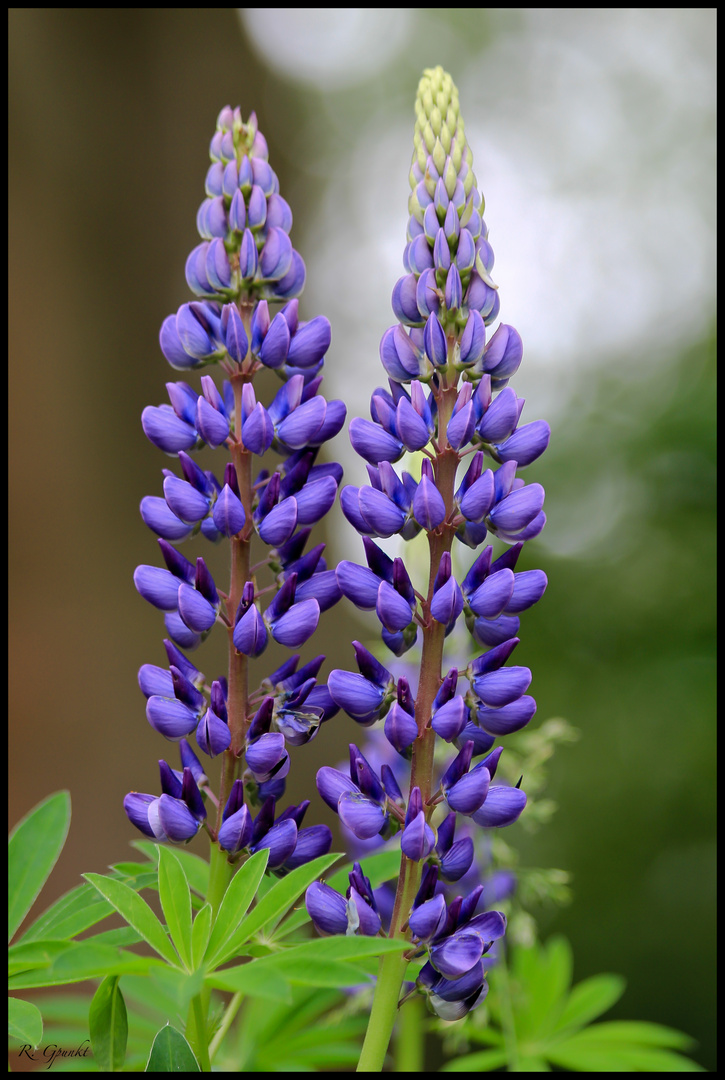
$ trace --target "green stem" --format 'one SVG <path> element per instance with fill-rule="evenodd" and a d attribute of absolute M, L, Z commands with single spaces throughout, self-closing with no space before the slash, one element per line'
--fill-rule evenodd
<path fill-rule="evenodd" d="M 430 562 L 427 597 L 422 602 L 423 643 L 415 711 L 415 717 L 419 732 L 412 749 L 410 789 L 419 787 L 424 804 L 431 797 L 435 733 L 430 727 L 432 703 L 440 685 L 445 633 L 445 627 L 432 618 L 430 613 L 435 581 L 443 554 L 450 553 L 455 528 L 445 522 L 429 535 Z M 389 954 L 381 959 L 374 1000 L 357 1071 L 381 1071 L 395 1022 L 400 991 L 408 963 L 398 955 Z M 453 510 L 456 472 L 459 456 L 448 443 L 445 433 L 457 396 L 456 385 L 440 389 L 437 394 L 439 435 L 438 448 L 433 464 L 436 485 L 444 500 L 447 520 Z M 412 861 L 402 854 L 394 907 L 388 938 L 406 938 L 402 927 L 406 925 L 421 877 L 423 863 Z M 426 805 L 426 819 L 430 820 L 435 807 Z"/>
<path fill-rule="evenodd" d="M 194 1043 L 191 1044 L 200 1065 L 201 1071 L 211 1072 L 211 1067 L 209 1057 L 206 1027 L 204 1019 L 204 1012 L 200 994 L 194 997 L 192 1001 L 192 1005 L 194 1024 Z"/>
<path fill-rule="evenodd" d="M 210 852 L 210 867 L 209 880 L 206 899 L 212 906 L 212 927 L 216 919 L 218 911 L 234 872 L 233 868 L 228 862 L 226 853 L 219 848 L 217 844 L 212 844 Z"/>
<path fill-rule="evenodd" d="M 395 1072 L 422 1072 L 424 1068 L 424 1024 L 423 1003 L 419 995 L 413 995 L 399 1011 L 398 1023 L 396 1029 L 395 1052 Z"/>
<path fill-rule="evenodd" d="M 377 1072 L 381 1071 L 395 1022 L 400 989 L 407 964 L 407 960 L 397 953 L 388 953 L 381 958 L 376 990 L 365 1039 L 357 1068 L 359 1072 Z"/>
<path fill-rule="evenodd" d="M 243 998 L 243 994 L 240 992 L 234 994 L 227 1006 L 219 1028 L 213 1038 L 209 1046 L 209 1052 L 210 1060 L 213 1060 L 233 1021 L 241 1005 Z"/>
<path fill-rule="evenodd" d="M 499 951 L 499 957 L 496 969 L 496 982 L 500 992 L 500 999 L 502 1007 L 501 1022 L 505 1048 L 507 1056 L 508 1071 L 520 1071 L 518 1046 L 512 1000 L 510 980 L 508 971 L 506 949 L 502 941 Z"/>

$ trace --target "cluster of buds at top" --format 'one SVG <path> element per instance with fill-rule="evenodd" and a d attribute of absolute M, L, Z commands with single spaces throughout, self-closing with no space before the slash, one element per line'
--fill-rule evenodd
<path fill-rule="evenodd" d="M 289 239 L 293 215 L 282 196 L 254 115 L 245 123 L 238 108 L 221 111 L 211 143 L 205 198 L 196 217 L 201 240 L 188 257 L 185 278 L 195 298 L 164 319 L 159 337 L 162 353 L 173 368 L 186 373 L 204 367 L 198 390 L 185 381 L 167 382 L 168 403 L 144 409 L 141 426 L 150 441 L 179 464 L 163 470 L 162 493 L 144 497 L 140 508 L 143 521 L 157 535 L 162 565 L 140 565 L 133 576 L 139 594 L 164 614 L 168 668 L 145 664 L 138 673 L 149 723 L 162 736 L 181 745 L 180 771 L 161 760 L 161 795 L 130 793 L 124 803 L 129 818 L 143 833 L 160 841 L 187 842 L 203 826 L 233 861 L 262 848 L 270 849 L 268 868 L 282 873 L 329 850 L 332 836 L 327 826 L 300 827 L 308 802 L 275 813 L 291 763 L 288 748 L 307 742 L 338 709 L 324 682 L 316 681 L 324 656 L 301 666 L 295 654 L 255 686 L 249 677 L 249 659 L 261 656 L 270 640 L 293 649 L 305 643 L 315 631 L 321 614 L 343 596 L 334 571 L 326 566 L 322 544 L 305 551 L 313 527 L 333 505 L 343 475 L 340 465 L 317 463 L 319 448 L 343 428 L 346 405 L 322 397 L 320 372 L 332 336 L 324 315 L 302 322 L 297 301 L 305 280 L 305 265 Z M 182 650 L 195 650 L 217 623 L 229 637 L 229 671 L 209 681 Z M 226 593 L 216 582 L 203 555 L 189 560 L 177 546 L 200 534 L 213 544 L 226 540 L 231 550 L 231 583 Z M 263 367 L 275 371 L 282 383 L 269 402 L 256 399 L 253 378 Z M 215 796 L 190 738 L 203 755 L 223 757 L 221 789 Z M 225 449 L 230 457 L 217 472 L 202 468 L 193 453 L 205 447 Z M 216 363 L 225 377 L 218 384 L 209 372 Z M 254 457 L 277 457 L 254 468 Z M 214 823 L 208 817 L 207 802 L 215 806 Z"/>
<path fill-rule="evenodd" d="M 398 678 L 358 643 L 354 645 L 359 672 L 334 670 L 327 681 L 331 697 L 358 725 L 369 726 L 384 717 L 384 734 L 393 750 L 412 762 L 407 797 L 387 765 L 378 776 L 356 745 L 350 746 L 350 775 L 324 767 L 317 775 L 318 792 L 358 841 L 399 836 L 403 860 L 390 935 L 408 934 L 430 954 L 418 982 L 437 1013 L 450 1020 L 462 1015 L 485 996 L 482 957 L 505 929 L 505 919 L 497 911 L 476 915 L 480 889 L 445 906 L 442 883 L 456 881 L 469 871 L 474 851 L 470 837 L 454 841 L 457 814 L 483 828 L 503 827 L 517 820 L 527 800 L 520 787 L 492 783 L 503 749 L 495 739 L 526 726 L 536 711 L 529 668 L 507 664 L 519 642 L 520 614 L 541 599 L 548 581 L 541 570 L 515 570 L 524 542 L 539 535 L 545 524 L 543 488 L 516 475 L 544 452 L 551 432 L 544 420 L 520 425 L 524 402 L 508 384 L 522 360 L 522 342 L 514 328 L 502 323 L 487 343 L 487 328 L 499 314 L 498 290 L 492 279 L 493 256 L 454 84 L 441 68 L 426 71 L 418 89 L 405 270 L 393 291 L 393 308 L 399 322 L 382 336 L 380 355 L 390 386 L 373 391 L 369 420 L 355 418 L 350 425 L 351 445 L 366 462 L 370 485 L 342 488 L 341 505 L 345 516 L 362 537 L 366 566 L 344 561 L 336 568 L 339 588 L 359 609 L 376 611 L 384 644 L 399 657 L 422 639 L 422 656 L 417 686 Z M 406 540 L 427 533 L 431 562 L 427 582 L 414 582 L 402 557 L 391 558 L 373 541 L 397 535 Z M 479 653 L 465 667 L 469 690 L 458 692 L 459 669 L 443 665 L 443 643 L 462 616 Z M 320 930 L 330 932 L 332 913 L 342 914 L 341 902 L 318 888 L 308 895 L 308 911 Z M 451 557 L 454 542 L 477 550 L 489 535 L 507 546 L 497 558 L 488 544 L 459 581 Z M 433 750 L 437 738 L 458 750 L 438 775 Z M 408 470 L 396 471 L 393 465 L 405 454 L 416 454 Z M 355 933 L 370 933 L 375 920 L 360 917 Z"/>

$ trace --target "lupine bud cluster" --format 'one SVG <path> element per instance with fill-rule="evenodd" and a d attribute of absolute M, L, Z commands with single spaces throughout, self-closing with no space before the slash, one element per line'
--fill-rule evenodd
<path fill-rule="evenodd" d="M 522 341 L 515 330 L 502 322 L 487 341 L 487 329 L 499 315 L 498 289 L 491 277 L 494 261 L 455 88 L 449 76 L 440 68 L 425 71 L 418 90 L 404 276 L 394 286 L 392 304 L 398 323 L 383 334 L 379 354 L 389 382 L 371 395 L 370 420 L 354 418 L 349 427 L 352 446 L 366 462 L 369 484 L 341 489 L 342 512 L 362 538 L 364 563 L 341 562 L 336 571 L 339 590 L 360 609 L 376 611 L 383 643 L 398 658 L 419 642 L 423 648 L 417 681 L 396 675 L 359 643 L 353 643 L 358 672 L 333 670 L 328 679 L 330 698 L 363 728 L 384 718 L 384 735 L 398 756 L 411 762 L 406 794 L 387 763 L 377 773 L 355 743 L 350 745 L 349 771 L 323 767 L 316 778 L 320 794 L 358 841 L 397 839 L 403 855 L 389 934 L 408 937 L 413 952 L 428 954 L 417 985 L 445 1020 L 462 1016 L 486 996 L 483 957 L 505 930 L 505 917 L 494 910 L 475 914 L 483 893 L 480 886 L 446 904 L 442 887 L 467 875 L 475 853 L 469 830 L 455 840 L 458 819 L 488 829 L 516 822 L 527 801 L 522 789 L 493 781 L 503 749 L 495 739 L 526 726 L 536 710 L 529 668 L 507 663 L 519 643 L 520 615 L 541 598 L 548 580 L 541 570 L 516 571 L 524 542 L 539 535 L 545 524 L 543 487 L 518 477 L 548 446 L 549 426 L 543 421 L 520 424 L 524 402 L 508 384 L 522 362 Z M 358 865 L 346 899 L 324 885 L 310 886 L 306 906 L 316 926 L 323 933 L 378 933 L 378 903 Z M 398 536 L 405 542 L 424 531 L 431 554 L 428 581 L 414 581 L 403 558 L 388 556 L 374 540 Z M 464 671 L 444 663 L 444 640 L 462 620 L 477 649 Z M 500 555 L 486 544 L 463 577 L 453 570 L 460 551 L 480 548 L 489 535 L 505 545 Z M 435 740 L 452 747 L 442 770 L 436 765 Z"/>
<path fill-rule="evenodd" d="M 186 375 L 203 368 L 198 389 L 186 381 L 167 382 L 168 403 L 145 408 L 141 426 L 151 442 L 175 460 L 163 473 L 162 492 L 141 500 L 141 518 L 158 538 L 160 563 L 138 567 L 133 577 L 140 596 L 164 613 L 166 666 L 144 664 L 138 674 L 149 724 L 163 737 L 180 745 L 180 770 L 160 760 L 160 795 L 130 793 L 124 803 L 128 817 L 146 836 L 159 841 L 188 842 L 203 826 L 233 862 L 264 847 L 269 850 L 268 868 L 282 874 L 330 850 L 332 834 L 326 826 L 301 827 L 309 801 L 276 812 L 290 766 L 289 747 L 303 745 L 338 709 L 325 683 L 316 681 L 324 656 L 300 666 L 296 653 L 253 688 L 248 661 L 261 655 L 271 640 L 292 649 L 304 644 L 315 631 L 321 613 L 342 597 L 335 571 L 327 568 L 321 544 L 305 552 L 311 529 L 333 505 L 342 476 L 340 465 L 317 463 L 319 448 L 343 428 L 346 405 L 320 396 L 321 371 L 332 333 L 324 315 L 302 322 L 297 301 L 305 280 L 305 265 L 289 239 L 293 214 L 282 196 L 254 115 L 245 123 L 238 108 L 220 112 L 210 149 L 211 162 L 196 225 L 202 239 L 186 260 L 186 281 L 195 297 L 162 322 L 159 346 L 170 366 Z M 223 677 L 208 679 L 185 654 L 203 641 L 217 623 L 229 637 L 229 670 Z M 228 542 L 232 568 L 228 593 L 218 586 L 203 555 L 188 559 L 177 546 L 199 534 L 212 543 Z M 269 401 L 257 400 L 252 379 L 263 367 L 275 371 L 282 384 Z M 193 454 L 204 447 L 221 448 L 228 453 L 217 472 L 200 467 Z M 215 796 L 197 751 L 210 758 L 223 757 L 221 787 Z M 209 372 L 214 363 L 226 377 L 218 384 Z M 261 469 L 253 467 L 253 457 L 271 456 Z M 271 585 L 257 582 L 262 571 L 271 576 Z"/>

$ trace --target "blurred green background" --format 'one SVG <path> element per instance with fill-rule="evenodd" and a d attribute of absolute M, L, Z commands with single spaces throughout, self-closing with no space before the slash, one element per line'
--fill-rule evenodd
<path fill-rule="evenodd" d="M 160 321 L 188 297 L 182 269 L 192 245 L 215 117 L 225 102 L 256 112 L 295 222 L 292 238 L 309 267 L 302 317 L 325 312 L 334 324 L 326 396 L 345 396 L 351 415 L 367 415 L 368 395 L 382 380 L 376 346 L 392 319 L 388 295 L 402 267 L 415 89 L 423 67 L 442 63 L 456 80 L 497 261 L 503 319 L 519 328 L 527 351 L 516 389 L 528 399 L 525 418 L 552 420 L 552 447 L 529 475 L 547 487 L 548 530 L 527 552 L 527 566 L 543 565 L 551 580 L 545 599 L 524 618 L 518 661 L 532 667 L 539 719 L 561 714 L 582 732 L 580 742 L 556 752 L 549 789 L 560 810 L 535 838 L 508 830 L 530 864 L 563 867 L 573 874 L 573 906 L 540 915 L 544 933 L 561 929 L 574 944 L 577 979 L 607 969 L 625 974 L 629 988 L 615 1015 L 672 1024 L 699 1039 L 698 1061 L 714 1069 L 714 612 L 715 578 L 714 9 L 300 9 L 13 10 L 9 12 L 10 593 L 10 817 L 13 822 L 51 790 L 70 788 L 74 812 L 70 838 L 42 906 L 88 872 L 124 857 L 133 834 L 120 807 L 127 790 L 155 790 L 161 743 L 146 722 L 135 673 L 142 662 L 163 663 L 161 620 L 137 596 L 130 577 L 137 563 L 158 561 L 136 507 L 144 494 L 159 494 L 163 458 L 144 439 L 138 420 L 144 405 L 161 403 L 170 373 L 156 344 Z M 305 797 L 317 766 L 339 760 L 357 729 L 340 716 L 295 755 L 288 797 Z M 327 651 L 330 666 L 351 666 L 350 640 L 372 631 L 344 601 L 324 618 L 314 651 Z M 326 535 L 335 558 L 360 556 L 339 513 Z M 196 655 L 207 673 L 224 670 L 221 638 Z M 333 444 L 354 483 L 363 475 L 343 432 Z"/>

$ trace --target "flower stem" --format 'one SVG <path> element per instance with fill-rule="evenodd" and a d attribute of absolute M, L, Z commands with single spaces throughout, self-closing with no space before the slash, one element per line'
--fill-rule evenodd
<path fill-rule="evenodd" d="M 410 788 L 419 787 L 429 821 L 436 806 L 426 803 L 431 796 L 435 733 L 429 726 L 433 701 L 440 685 L 445 633 L 445 626 L 430 617 L 430 610 L 435 581 L 443 554 L 451 550 L 454 529 L 446 524 L 429 534 L 430 565 L 427 596 L 423 602 L 423 642 L 415 714 L 419 734 L 413 744 Z M 380 1071 L 395 1022 L 400 992 L 407 964 L 398 954 L 388 954 L 381 959 L 373 1005 L 357 1071 Z M 445 503 L 447 518 L 453 509 L 456 471 L 459 459 L 457 453 L 448 445 L 445 433 L 456 399 L 456 390 L 454 386 L 440 390 L 437 397 L 440 447 L 434 462 L 436 485 Z M 395 903 L 388 937 L 406 937 L 400 928 L 406 924 L 420 883 L 422 864 L 409 859 L 402 854 Z"/>
<path fill-rule="evenodd" d="M 399 1011 L 399 1016 L 396 1031 L 394 1068 L 396 1072 L 422 1072 L 424 1068 L 424 1049 L 423 1004 L 419 995 L 414 994 Z"/>
<path fill-rule="evenodd" d="M 376 990 L 370 1017 L 357 1071 L 380 1072 L 382 1068 L 396 1018 L 399 994 L 407 963 L 400 953 L 388 953 L 381 958 Z"/>

